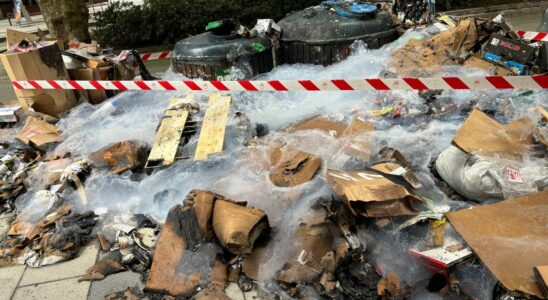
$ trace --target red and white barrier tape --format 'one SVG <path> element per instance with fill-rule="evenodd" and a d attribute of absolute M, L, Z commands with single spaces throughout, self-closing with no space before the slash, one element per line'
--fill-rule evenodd
<path fill-rule="evenodd" d="M 149 53 L 141 54 L 141 60 L 143 61 L 158 60 L 167 59 L 171 57 L 171 51 L 165 51 L 163 52 Z"/>
<path fill-rule="evenodd" d="M 518 35 L 523 39 L 529 41 L 543 41 L 548 42 L 548 33 L 544 32 L 537 32 L 521 31 L 517 31 Z"/>
<path fill-rule="evenodd" d="M 189 80 L 179 81 L 79 81 L 67 80 L 63 81 L 45 80 L 12 81 L 14 88 L 20 90 L 34 90 L 38 89 L 53 90 L 145 90 L 168 91 L 176 90 L 189 91 L 246 91 L 250 92 L 265 91 L 276 91 L 280 92 L 293 91 L 368 91 L 391 90 L 427 90 L 431 89 L 442 90 L 477 90 L 510 89 L 548 89 L 548 74 L 539 76 L 494 76 L 461 78 L 453 77 L 431 78 L 396 78 L 374 79 L 338 80 L 284 80 L 250 81 L 246 80 L 236 81 L 193 81 Z"/>

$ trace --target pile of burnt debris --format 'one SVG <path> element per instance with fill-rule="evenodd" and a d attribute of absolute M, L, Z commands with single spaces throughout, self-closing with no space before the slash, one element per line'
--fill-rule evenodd
<path fill-rule="evenodd" d="M 258 299 L 424 299 L 427 292 L 448 299 L 496 299 L 538 299 L 548 297 L 548 113 L 545 106 L 533 106 L 517 116 L 513 105 L 536 92 L 516 91 L 510 97 L 493 95 L 465 101 L 448 92 L 425 91 L 395 100 L 392 105 L 372 110 L 359 107 L 337 119 L 328 113 L 308 117 L 278 130 L 269 130 L 269 124 L 256 123 L 238 109 L 252 101 L 239 95 L 208 95 L 206 102 L 191 93 L 182 98 L 174 94 L 158 123 L 155 142 L 118 139 L 86 153 L 64 151 L 60 144 L 78 128 L 63 111 L 77 104 L 71 92 L 36 92 L 21 98 L 23 109 L 5 110 L 0 151 L 0 212 L 13 216 L 9 229 L 0 242 L 0 265 L 25 264 L 31 267 L 41 267 L 73 259 L 87 243 L 98 243 L 104 255 L 80 280 L 96 281 L 126 270 L 141 273 L 145 288 L 124 287 L 106 299 L 234 299 L 233 294 L 252 294 Z M 513 36 L 504 20 L 490 21 L 463 18 L 459 23 L 446 16 L 440 29 L 426 40 L 411 39 L 404 47 L 393 52 L 391 69 L 384 74 L 438 73 L 442 67 L 461 65 L 486 70 L 492 74 L 517 75 L 545 72 L 537 62 L 541 46 L 528 44 Z M 148 201 L 166 209 L 156 215 L 122 203 L 117 211 L 96 204 L 121 200 L 146 179 L 163 173 L 162 178 L 179 176 L 182 169 L 194 171 L 196 185 L 190 188 L 166 184 Z M 89 78 L 123 78 L 121 68 L 131 68 L 131 78 L 137 74 L 139 59 L 135 53 L 124 53 L 112 62 L 69 51 L 62 54 Z M 412 141 L 429 163 L 424 164 L 406 148 L 410 143 L 387 143 L 390 128 L 406 127 L 405 135 L 416 131 L 425 135 L 445 122 L 458 124 L 441 150 L 424 138 Z M 138 97 L 134 93 L 122 93 L 100 108 L 111 118 L 121 120 L 128 111 L 122 97 Z M 124 181 L 118 196 L 100 200 L 98 177 Z M 157 116 L 143 112 L 132 116 L 132 125 Z M 520 46 L 523 51 L 499 48 L 494 42 Z M 252 191 L 249 196 L 233 197 L 233 190 Z M 74 109 L 84 113 L 93 105 L 85 103 Z M 56 46 L 51 45 L 58 61 L 63 61 Z M 100 94 L 97 101 L 103 102 L 110 95 Z M 487 282 L 477 279 L 479 273 L 486 274 Z M 63 77 L 69 75 L 60 64 Z"/>
<path fill-rule="evenodd" d="M 395 272 L 391 272 L 382 261 L 393 255 L 391 264 L 408 263 L 394 252 L 393 241 L 378 237 L 405 233 L 406 238 L 421 242 L 404 251 L 433 273 L 425 286 L 429 291 L 457 299 L 468 299 L 466 288 L 460 285 L 455 272 L 466 265 L 484 263 L 500 283 L 500 294 L 543 297 L 546 263 L 548 176 L 546 162 L 546 111 L 538 107 L 536 120 L 526 118 L 502 125 L 478 109 L 472 110 L 453 139 L 452 144 L 433 161 L 432 171 L 440 187 L 458 199 L 473 199 L 478 204 L 468 203 L 471 209 L 450 212 L 450 206 L 440 206 L 426 197 L 425 186 L 414 172 L 414 165 L 396 149 L 385 147 L 375 153 L 375 125 L 357 116 L 347 125 L 322 116 L 308 118 L 277 132 L 283 134 L 320 130 L 327 137 L 340 139 L 342 146 L 332 159 L 343 162 L 341 168 L 333 169 L 317 155 L 299 150 L 295 145 L 280 143 L 268 135 L 259 137 L 255 125 L 247 141 L 250 151 L 259 145 L 268 147 L 269 158 L 263 162 L 258 159 L 256 169 L 267 169 L 273 188 L 291 189 L 319 177 L 313 184 L 327 184 L 331 190 L 331 197 L 318 197 L 307 201 L 294 227 L 283 233 L 291 237 L 292 243 L 280 269 L 272 270 L 263 264 L 276 254 L 276 232 L 283 221 L 279 218 L 270 219 L 264 210 L 251 207 L 244 201 L 229 199 L 210 191 L 195 189 L 184 195 L 174 188 L 156 195 L 154 202 L 168 197 L 181 199 L 179 204 L 171 208 L 163 224 L 151 217 L 140 214 L 113 215 L 85 210 L 87 202 L 85 182 L 93 168 L 110 170 L 117 175 L 132 170 L 145 176 L 144 165 L 149 151 L 146 146 L 134 141 L 119 142 L 83 158 L 69 156 L 48 158 L 25 146 L 2 157 L 2 198 L 4 211 L 20 206 L 25 208 L 17 213 L 6 238 L 0 243 L 2 264 L 18 263 L 38 267 L 74 258 L 85 243 L 97 240 L 105 256 L 79 280 L 100 280 L 112 274 L 127 270 L 142 273 L 145 286 L 144 292 L 128 289 L 108 299 L 168 298 L 229 299 L 224 289 L 239 289 L 243 292 L 255 291 L 258 298 L 341 299 L 410 299 L 419 287 L 410 285 Z M 403 117 L 390 112 L 371 111 L 370 115 L 393 120 Z M 301 190 L 295 189 L 290 202 L 305 197 Z M 508 200 L 488 205 L 478 205 L 482 200 Z M 516 247 L 516 235 L 526 240 L 524 247 Z M 31 200 L 34 206 L 16 205 Z M 523 160 L 526 154 L 535 164 Z M 251 123 L 240 121 L 238 128 Z M 26 126 L 34 119 L 29 116 Z"/>

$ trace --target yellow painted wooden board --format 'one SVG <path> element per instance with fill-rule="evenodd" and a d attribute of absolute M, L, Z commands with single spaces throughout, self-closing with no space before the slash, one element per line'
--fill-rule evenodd
<path fill-rule="evenodd" d="M 219 153 L 223 151 L 223 147 L 227 122 L 228 120 L 228 114 L 231 101 L 231 96 L 222 96 L 218 94 L 212 94 L 210 97 L 202 126 L 194 159 L 197 160 L 206 160 L 210 154 Z"/>
<path fill-rule="evenodd" d="M 161 122 L 157 133 L 155 142 L 147 161 L 146 168 L 170 166 L 175 160 L 177 151 L 185 124 L 189 116 L 189 112 L 183 107 L 178 107 L 179 103 L 193 100 L 193 95 L 188 95 L 186 99 L 176 98 L 172 98 Z"/>

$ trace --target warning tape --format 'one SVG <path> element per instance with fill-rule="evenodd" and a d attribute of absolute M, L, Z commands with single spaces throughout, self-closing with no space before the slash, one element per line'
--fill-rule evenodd
<path fill-rule="evenodd" d="M 521 31 L 517 31 L 518 34 L 522 39 L 530 41 L 543 41 L 548 42 L 548 33 L 544 32 L 537 32 Z"/>
<path fill-rule="evenodd" d="M 243 80 L 237 81 L 194 81 L 190 80 L 174 81 L 81 81 L 67 80 L 63 81 L 45 80 L 13 81 L 12 83 L 15 89 L 20 90 L 115 90 L 123 91 L 128 90 L 141 90 L 172 91 L 176 90 L 189 91 L 246 91 L 250 92 L 265 91 L 276 91 L 280 92 L 293 91 L 368 91 L 391 90 L 472 90 L 515 89 L 548 89 L 548 74 L 538 76 L 493 76 L 460 78 L 456 77 L 428 78 L 403 78 L 336 80 L 278 80 L 256 81 Z"/>
<path fill-rule="evenodd" d="M 171 51 L 165 51 L 163 52 L 149 53 L 141 54 L 141 60 L 143 61 L 160 60 L 167 59 L 171 57 Z"/>

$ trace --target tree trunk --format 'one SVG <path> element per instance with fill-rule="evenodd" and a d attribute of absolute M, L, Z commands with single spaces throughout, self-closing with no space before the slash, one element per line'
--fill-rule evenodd
<path fill-rule="evenodd" d="M 39 3 L 45 21 L 51 36 L 54 38 L 67 42 L 72 39 L 76 39 L 81 42 L 89 42 L 90 39 L 88 26 L 89 12 L 85 0 L 40 0 Z"/>

